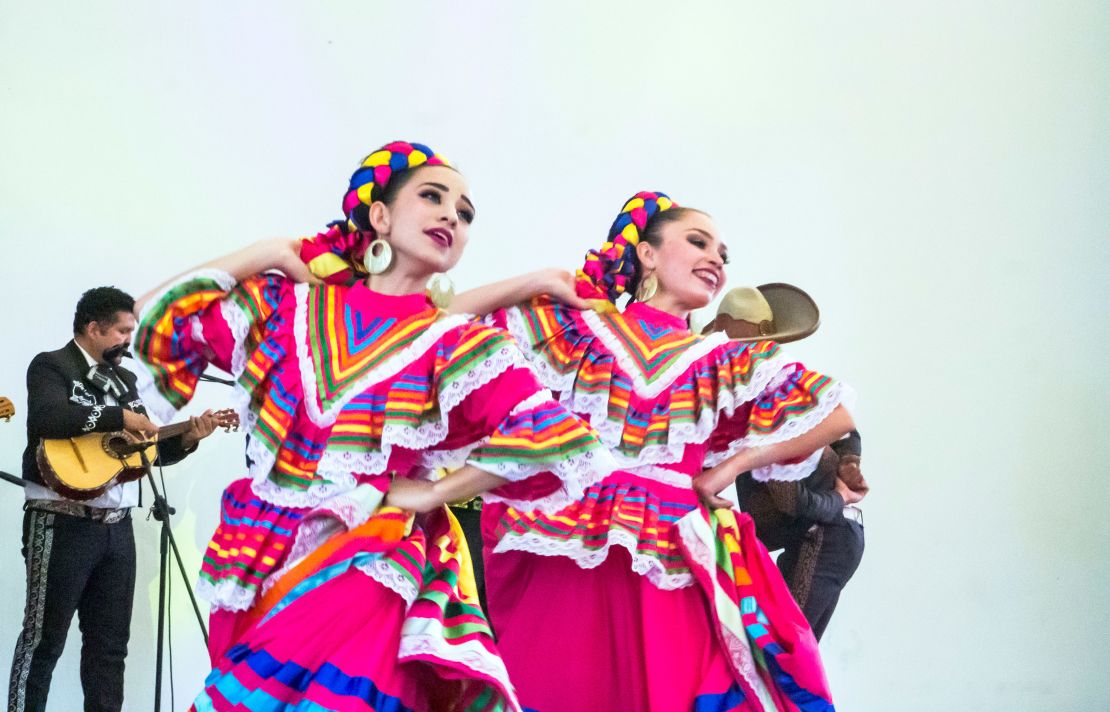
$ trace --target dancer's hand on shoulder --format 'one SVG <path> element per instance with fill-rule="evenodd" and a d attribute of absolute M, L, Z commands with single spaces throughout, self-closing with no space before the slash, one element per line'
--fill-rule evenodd
<path fill-rule="evenodd" d="M 257 252 L 255 256 L 261 268 L 256 271 L 279 270 L 293 281 L 313 284 L 318 284 L 322 281 L 315 276 L 301 258 L 300 253 L 301 240 L 297 238 L 273 238 L 259 241 L 252 246 L 252 251 Z"/>
<path fill-rule="evenodd" d="M 423 480 L 416 480 L 397 476 L 393 481 L 385 499 L 385 504 L 408 511 L 419 513 L 428 512 L 442 505 L 434 489 L 433 483 Z"/>
<path fill-rule="evenodd" d="M 575 276 L 572 272 L 556 268 L 550 268 L 533 273 L 531 283 L 536 285 L 537 290 L 533 296 L 544 294 L 548 295 L 557 302 L 578 310 L 585 310 L 590 308 L 589 301 L 578 296 L 575 287 Z"/>

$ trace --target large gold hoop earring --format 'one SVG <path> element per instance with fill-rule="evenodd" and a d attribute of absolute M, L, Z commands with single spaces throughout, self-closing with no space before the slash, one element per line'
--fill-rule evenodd
<path fill-rule="evenodd" d="M 382 274 L 391 267 L 393 259 L 393 253 L 390 244 L 384 240 L 379 238 L 372 241 L 368 246 L 363 261 L 367 272 L 372 275 Z"/>
<path fill-rule="evenodd" d="M 644 302 L 649 300 L 656 295 L 658 288 L 658 280 L 654 273 L 652 273 L 641 279 L 637 287 L 635 296 L 637 301 Z"/>
<path fill-rule="evenodd" d="M 450 305 L 455 295 L 455 290 L 453 282 L 447 274 L 443 273 L 435 273 L 428 281 L 426 287 L 426 293 L 434 305 L 440 309 L 446 310 Z"/>

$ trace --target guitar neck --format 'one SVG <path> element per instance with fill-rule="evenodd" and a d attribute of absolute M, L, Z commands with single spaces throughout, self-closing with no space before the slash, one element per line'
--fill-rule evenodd
<path fill-rule="evenodd" d="M 160 427 L 158 431 L 158 437 L 160 440 L 175 437 L 185 433 L 191 428 L 191 422 L 188 420 Z M 239 424 L 239 419 L 236 413 L 229 409 L 224 409 L 214 413 L 216 421 L 217 427 L 228 429 L 238 428 Z"/>
<path fill-rule="evenodd" d="M 158 438 L 160 441 L 178 436 L 188 431 L 191 425 L 190 421 L 182 421 L 184 422 L 175 423 L 158 428 Z"/>

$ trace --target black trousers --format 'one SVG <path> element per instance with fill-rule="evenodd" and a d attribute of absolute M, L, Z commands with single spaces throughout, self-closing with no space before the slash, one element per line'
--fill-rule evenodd
<path fill-rule="evenodd" d="M 842 591 L 860 564 L 864 549 L 864 527 L 851 519 L 829 525 L 816 525 L 810 528 L 803 538 L 788 543 L 779 557 L 777 563 L 790 590 L 819 641 L 829 623 Z"/>
<path fill-rule="evenodd" d="M 23 628 L 16 645 L 11 674 L 8 712 L 45 711 L 52 673 L 63 650 L 73 614 L 77 612 L 82 639 L 80 673 L 86 712 L 120 712 L 123 702 L 124 661 L 127 651 L 135 583 L 136 561 L 134 536 L 130 517 L 111 525 L 61 514 L 30 510 L 24 513 L 23 552 L 27 568 L 27 598 Z"/>

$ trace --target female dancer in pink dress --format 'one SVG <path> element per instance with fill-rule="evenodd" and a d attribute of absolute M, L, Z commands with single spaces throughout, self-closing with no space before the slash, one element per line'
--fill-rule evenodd
<path fill-rule="evenodd" d="M 851 430 L 851 417 L 841 405 L 843 385 L 787 359 L 774 342 L 738 343 L 720 334 L 697 336 L 687 326 L 691 310 L 706 306 L 724 286 L 726 250 L 711 219 L 700 211 L 678 208 L 662 193 L 639 193 L 626 203 L 601 250 L 590 253 L 578 279 L 578 296 L 594 301 L 595 309 L 576 310 L 541 296 L 492 316 L 523 345 L 541 382 L 559 395 L 561 402 L 590 422 L 621 467 L 558 513 L 525 512 L 505 503 L 484 507 L 487 594 L 498 644 L 525 708 L 542 712 L 788 710 L 829 710 L 833 708 L 813 635 L 763 547 L 756 541 L 751 520 L 716 495 L 748 469 L 765 478 L 797 478 L 809 473 L 823 446 Z M 462 295 L 479 310 L 532 289 L 530 276 Z M 622 312 L 615 309 L 616 298 L 628 291 L 636 296 Z"/>
<path fill-rule="evenodd" d="M 443 504 L 480 494 L 527 511 L 562 507 L 614 466 L 595 434 L 540 386 L 521 353 L 505 332 L 442 312 L 425 296 L 425 283 L 458 262 L 475 212 L 462 176 L 425 145 L 395 142 L 368 156 L 351 180 L 343 205 L 347 219 L 309 241 L 267 241 L 230 254 L 176 280 L 141 300 L 137 350 L 149 367 L 161 402 L 170 412 L 188 402 L 206 365 L 215 365 L 235 375 L 245 415 L 249 477 L 230 484 L 222 497 L 221 520 L 204 557 L 200 588 L 212 604 L 212 670 L 194 704 L 196 710 L 518 710 L 519 706 L 474 594 L 473 575 L 457 525 Z M 453 462 L 464 467 L 435 483 L 427 479 L 431 470 Z M 328 280 L 311 275 L 302 258 Z"/>

